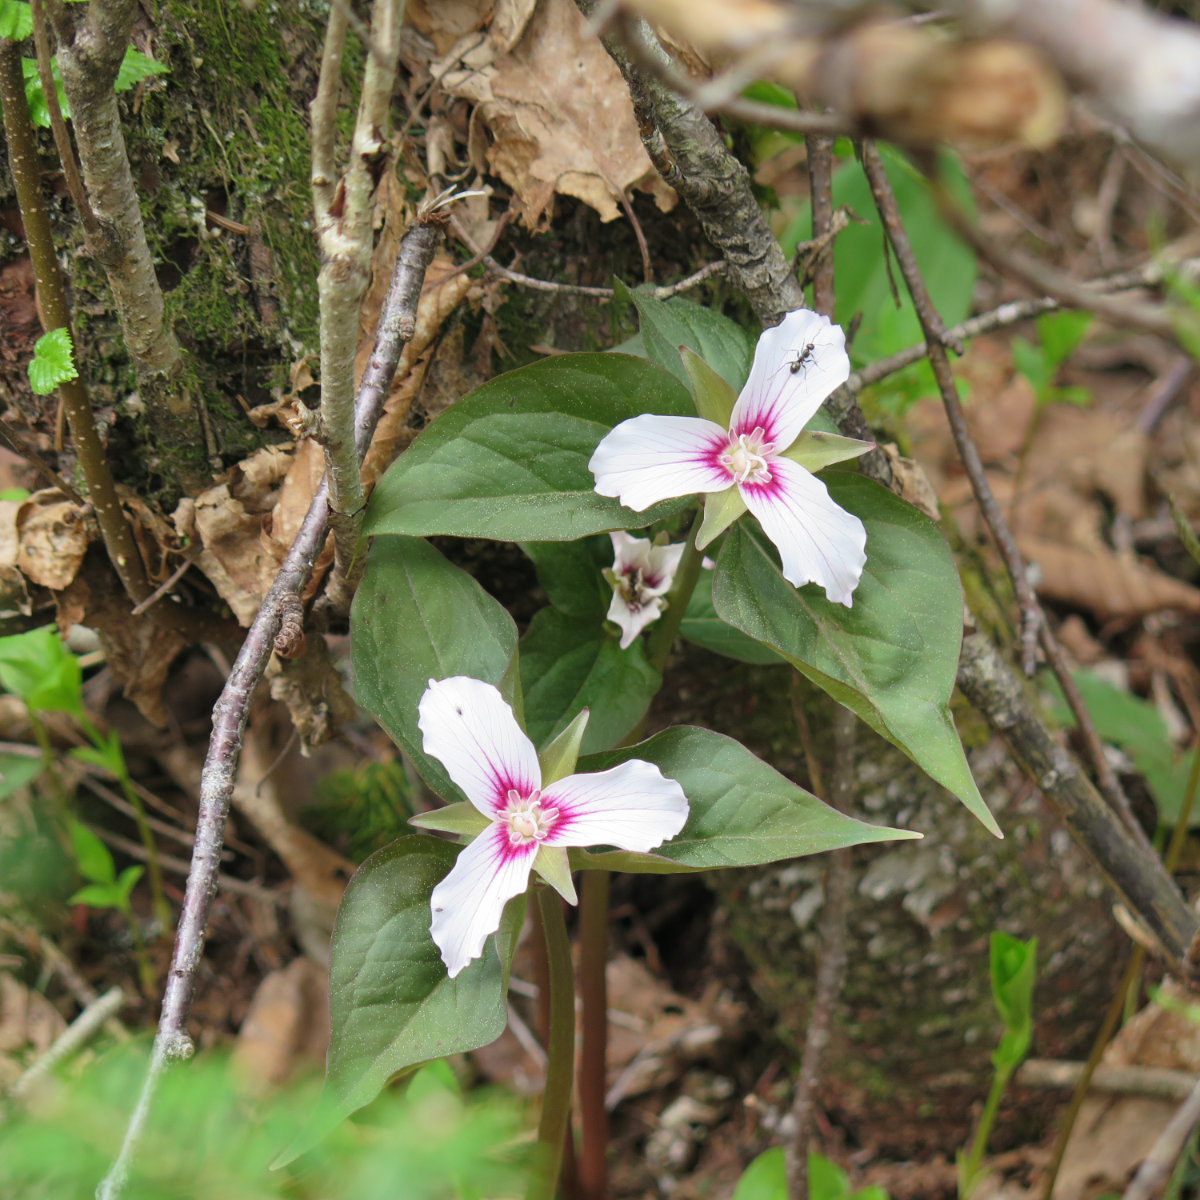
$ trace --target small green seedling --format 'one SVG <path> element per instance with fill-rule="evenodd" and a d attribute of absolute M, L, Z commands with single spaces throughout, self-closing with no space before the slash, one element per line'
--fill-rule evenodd
<path fill-rule="evenodd" d="M 1016 368 L 1033 386 L 1038 412 L 1053 403 L 1087 404 L 1091 396 L 1086 388 L 1057 386 L 1055 381 L 1061 367 L 1082 341 L 1093 319 L 1093 314 L 1086 312 L 1060 312 L 1041 316 L 1036 323 L 1038 338 L 1037 344 L 1019 338 L 1012 339 L 1012 352 Z"/>
<path fill-rule="evenodd" d="M 133 88 L 148 77 L 169 72 L 168 66 L 152 59 L 130 46 L 126 50 L 112 89 L 118 93 Z M 33 28 L 31 5 L 23 0 L 0 0 L 0 37 L 19 42 L 32 36 Z M 39 127 L 50 127 L 50 118 L 36 59 L 21 58 L 25 94 L 31 120 Z M 60 109 L 64 118 L 70 118 L 69 106 L 63 90 L 57 64 L 52 61 L 51 67 Z"/>
<path fill-rule="evenodd" d="M 70 333 L 64 326 L 45 333 L 34 345 L 34 356 L 28 365 L 27 370 L 32 390 L 39 395 L 51 393 L 59 384 L 78 378 L 78 372 L 73 360 L 73 348 Z"/>
<path fill-rule="evenodd" d="M 782 1147 L 773 1147 L 754 1159 L 742 1174 L 735 1189 L 733 1200 L 789 1200 L 784 1151 Z M 888 1200 L 888 1193 L 879 1186 L 871 1185 L 855 1191 L 851 1190 L 848 1176 L 842 1169 L 819 1153 L 810 1152 L 808 1162 L 809 1200 Z"/>
<path fill-rule="evenodd" d="M 78 822 L 71 822 L 71 837 L 80 874 L 89 882 L 70 897 L 68 902 L 95 908 L 114 908 L 132 921 L 131 892 L 145 870 L 139 866 L 129 866 L 117 876 L 112 855 L 100 839 L 90 830 Z"/>
<path fill-rule="evenodd" d="M 958 1154 L 958 1189 L 961 1200 L 967 1200 L 987 1174 L 982 1165 L 988 1139 L 1001 1099 L 1012 1075 L 1027 1053 L 1032 1037 L 1032 1000 L 1036 969 L 1037 938 L 1027 942 L 998 931 L 992 933 L 990 944 L 990 964 L 993 999 L 1003 1024 L 1003 1035 L 991 1058 L 995 1071 L 991 1089 L 970 1150 Z"/>

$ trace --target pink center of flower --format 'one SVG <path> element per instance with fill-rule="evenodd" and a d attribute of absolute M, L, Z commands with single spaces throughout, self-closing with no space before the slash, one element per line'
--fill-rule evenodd
<path fill-rule="evenodd" d="M 758 426 L 749 434 L 730 435 L 728 448 L 720 455 L 719 461 L 732 475 L 736 483 L 768 483 L 771 479 L 769 459 L 775 447 L 773 442 L 767 440 L 763 426 Z"/>
<path fill-rule="evenodd" d="M 541 842 L 547 837 L 559 815 L 559 809 L 551 807 L 542 808 L 542 795 L 539 789 L 533 790 L 528 797 L 522 797 L 518 789 L 508 789 L 505 806 L 498 818 L 508 826 L 508 838 L 511 846 L 527 845 L 532 842 Z"/>

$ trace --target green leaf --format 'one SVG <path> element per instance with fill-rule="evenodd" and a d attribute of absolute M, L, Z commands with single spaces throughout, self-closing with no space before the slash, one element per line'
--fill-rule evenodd
<path fill-rule="evenodd" d="M 772 1147 L 752 1161 L 739 1180 L 732 1200 L 788 1200 L 785 1153 L 782 1147 Z M 808 1160 L 809 1200 L 889 1200 L 886 1191 L 875 1184 L 850 1193 L 848 1176 L 842 1169 L 819 1153 L 810 1152 Z"/>
<path fill-rule="evenodd" d="M 36 394 L 47 394 L 60 384 L 79 377 L 72 356 L 72 344 L 69 331 L 63 327 L 48 332 L 38 339 L 34 346 L 34 356 L 28 365 L 27 371 L 31 387 Z"/>
<path fill-rule="evenodd" d="M 601 619 L 606 612 L 612 596 L 612 590 L 604 578 L 602 571 L 613 566 L 614 552 L 610 538 L 604 534 L 569 542 L 522 542 L 521 548 L 534 564 L 539 581 L 550 603 L 561 612 L 571 617 Z"/>
<path fill-rule="evenodd" d="M 834 206 L 848 206 L 864 223 L 852 223 L 836 238 L 834 258 L 837 287 L 836 322 L 846 328 L 860 315 L 862 319 L 851 348 L 855 363 L 870 362 L 924 340 L 921 324 L 893 261 L 889 280 L 888 260 L 883 252 L 884 235 L 864 173 L 857 161 L 847 161 L 834 172 Z M 945 226 L 925 179 L 896 149 L 878 144 L 915 255 L 935 306 L 948 327 L 962 321 L 970 310 L 977 271 L 975 254 Z M 944 183 L 960 202 L 973 211 L 969 184 L 958 161 L 946 151 L 939 162 Z M 791 254 L 797 243 L 811 237 L 811 213 L 806 207 L 789 225 L 780 239 L 785 253 Z M 894 280 L 901 300 L 898 308 L 891 292 Z"/>
<path fill-rule="evenodd" d="M 617 423 L 646 412 L 693 416 L 691 396 L 674 377 L 645 360 L 610 353 L 560 355 L 498 377 L 456 403 L 430 425 L 379 482 L 367 513 L 367 534 L 448 535 L 518 541 L 570 541 L 597 532 L 644 527 L 689 505 L 690 497 L 665 502 L 638 514 L 622 507 L 615 499 L 597 496 L 588 462 L 598 443 Z"/>
<path fill-rule="evenodd" d="M 144 873 L 145 868 L 139 865 L 126 867 L 120 874 L 115 882 L 115 888 L 121 899 L 116 906 L 124 909 L 129 909 L 129 898 L 134 888 Z"/>
<path fill-rule="evenodd" d="M 21 755 L 5 753 L 0 755 L 0 800 L 4 800 L 15 792 L 33 781 L 44 770 L 45 762 L 40 755 Z"/>
<path fill-rule="evenodd" d="M 716 311 L 680 297 L 661 301 L 639 288 L 629 294 L 638 311 L 642 338 L 646 353 L 651 360 L 670 372 L 686 386 L 692 384 L 679 353 L 681 346 L 691 349 L 737 393 L 748 377 L 754 350 L 753 340 L 741 327 Z"/>
<path fill-rule="evenodd" d="M 422 540 L 406 538 L 380 538 L 370 551 L 366 571 L 351 611 L 352 664 L 356 700 L 373 714 L 390 737 L 406 752 L 434 791 L 448 799 L 461 797 L 438 761 L 425 755 L 418 725 L 418 704 L 430 680 L 464 675 L 497 685 L 511 704 L 515 680 L 508 674 L 517 646 L 517 632 L 510 615 L 471 578 Z"/>
<path fill-rule="evenodd" d="M 901 749 L 936 781 L 953 792 L 991 832 L 1000 833 L 974 782 L 948 707 L 955 680 L 962 628 L 962 590 L 954 562 L 940 531 L 929 519 L 870 479 L 834 472 L 825 478 L 837 503 L 862 518 L 867 530 L 866 567 L 850 608 L 831 603 L 815 584 L 797 589 L 782 578 L 773 547 L 746 520 L 730 531 L 718 559 L 713 595 L 716 612 L 727 623 L 776 650 L 807 677 Z"/>
<path fill-rule="evenodd" d="M 1153 703 L 1134 695 L 1090 671 L 1073 671 L 1073 677 L 1100 737 L 1116 746 L 1129 756 L 1138 772 L 1144 777 L 1154 800 L 1160 821 L 1170 825 L 1176 821 L 1181 810 L 1196 749 L 1183 754 L 1176 748 L 1164 718 Z M 1059 722 L 1073 728 L 1075 720 L 1056 681 L 1048 677 L 1042 682 L 1054 699 L 1053 714 Z M 1192 826 L 1200 825 L 1200 807 L 1191 816 Z"/>
<path fill-rule="evenodd" d="M 582 711 L 540 751 L 538 755 L 543 787 L 558 781 L 575 772 L 575 768 L 580 754 L 585 732 L 590 718 L 590 712 Z"/>
<path fill-rule="evenodd" d="M 23 41 L 31 36 L 33 28 L 31 10 L 31 5 L 20 0 L 0 0 L 0 37 L 17 42 Z"/>
<path fill-rule="evenodd" d="M 118 93 L 128 90 L 149 77 L 168 73 L 169 69 L 166 65 L 148 57 L 131 46 L 126 50 L 113 85 L 113 90 Z"/>
<path fill-rule="evenodd" d="M 693 394 L 697 412 L 700 417 L 728 429 L 738 394 L 737 389 L 715 371 L 701 358 L 686 346 L 680 352 L 689 385 Z"/>
<path fill-rule="evenodd" d="M 399 839 L 367 859 L 351 878 L 340 906 L 332 939 L 330 993 L 332 1031 L 322 1108 L 275 1166 L 283 1166 L 326 1135 L 340 1120 L 375 1099 L 392 1077 L 414 1066 L 487 1045 L 504 1031 L 506 974 L 491 938 L 482 956 L 451 981 L 430 934 L 430 892 L 454 865 L 458 849 L 434 838 L 417 835 Z"/>
<path fill-rule="evenodd" d="M 62 642 L 52 625 L 0 638 L 0 686 L 22 699 L 34 713 L 54 711 L 65 712 L 79 719 L 83 717 L 82 698 L 82 671 L 78 660 Z"/>
<path fill-rule="evenodd" d="M 21 62 L 25 95 L 30 118 L 34 125 L 43 128 L 50 127 L 50 118 L 36 62 L 34 59 L 22 58 Z M 55 80 L 60 109 L 64 117 L 69 116 L 66 101 L 56 63 L 52 62 L 52 72 Z"/>
<path fill-rule="evenodd" d="M 683 831 L 652 854 L 570 851 L 574 868 L 601 868 L 641 873 L 670 873 L 765 864 L 854 845 L 915 838 L 920 834 L 870 825 L 843 815 L 791 782 L 734 740 L 708 730 L 686 727 L 669 729 L 640 744 L 586 758 L 579 763 L 580 772 L 600 771 L 632 758 L 651 762 L 680 784 L 689 800 L 689 818 Z"/>
<path fill-rule="evenodd" d="M 113 882 L 104 884 L 89 884 L 69 896 L 67 902 L 94 908 L 121 908 L 126 898 L 117 884 Z"/>
<path fill-rule="evenodd" d="M 491 820 L 486 817 L 468 801 L 456 802 L 409 817 L 409 823 L 417 828 L 440 831 L 473 838 L 489 826 Z"/>
<path fill-rule="evenodd" d="M 114 732 L 108 736 L 98 735 L 98 744 L 94 746 L 76 747 L 70 751 L 70 756 L 78 761 L 98 767 L 119 779 L 125 777 L 127 773 L 122 749 L 118 735 Z"/>
<path fill-rule="evenodd" d="M 1004 1025 L 1004 1034 L 992 1058 L 996 1068 L 1013 1068 L 1023 1059 L 1029 1048 L 1033 1026 L 1032 1006 L 1036 969 L 1037 937 L 1027 942 L 996 930 L 990 938 L 990 969 L 993 998 Z"/>
<path fill-rule="evenodd" d="M 80 822 L 72 821 L 70 825 L 72 844 L 78 868 L 83 877 L 93 883 L 104 885 L 113 885 L 116 880 L 115 865 L 111 854 L 99 837 Z"/>
<path fill-rule="evenodd" d="M 525 727 L 535 745 L 542 746 L 558 735 L 585 706 L 592 714 L 581 742 L 584 755 L 613 746 L 635 728 L 661 685 L 661 674 L 649 665 L 639 640 L 624 651 L 595 619 L 575 620 L 550 607 L 536 613 L 520 646 L 520 670 L 525 703 Z"/>
<path fill-rule="evenodd" d="M 699 576 L 680 628 L 680 634 L 684 639 L 713 652 L 738 661 L 754 664 L 772 664 L 785 662 L 776 652 L 722 621 L 717 615 L 712 602 L 713 572 L 705 570 Z"/>
<path fill-rule="evenodd" d="M 1036 328 L 1052 374 L 1066 361 L 1082 341 L 1093 321 L 1095 314 L 1085 311 L 1062 311 L 1062 312 L 1043 314 L 1036 320 Z"/>

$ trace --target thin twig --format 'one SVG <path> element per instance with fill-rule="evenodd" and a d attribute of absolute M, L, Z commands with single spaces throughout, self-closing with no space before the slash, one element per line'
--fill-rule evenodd
<path fill-rule="evenodd" d="M 215 893 L 222 840 L 252 697 L 272 652 L 286 598 L 302 594 L 327 531 L 329 514 L 327 487 L 324 481 L 314 496 L 305 519 L 248 632 L 213 713 L 213 731 L 201 778 L 200 803 L 193 854 L 161 1016 L 143 1089 L 129 1123 L 119 1155 L 97 1191 L 97 1200 L 117 1200 L 124 1192 L 161 1078 L 170 1064 L 189 1058 L 194 1047 L 185 1029 L 202 954 L 209 913 Z M 424 277 L 440 237 L 439 226 L 429 218 L 409 229 L 402 241 L 382 313 L 374 351 L 357 393 L 356 449 L 361 460 L 388 394 L 403 345 L 412 337 Z"/>
<path fill-rule="evenodd" d="M 1190 258 L 1171 264 L 1161 259 L 1149 262 L 1139 268 L 1102 277 L 1081 283 L 1073 298 L 1044 296 L 1007 302 L 949 328 L 946 332 L 955 339 L 963 341 L 1055 311 L 1074 308 L 1091 309 L 1094 295 L 1157 286 L 1170 271 L 1190 278 L 1200 269 L 1200 259 Z M 845 387 L 856 392 L 926 357 L 928 351 L 926 343 L 920 342 L 852 373 Z"/>
<path fill-rule="evenodd" d="M 834 277 L 833 254 L 834 214 L 832 187 L 832 141 L 827 137 L 810 134 L 805 139 L 812 214 L 812 240 L 815 246 L 815 260 L 810 269 L 813 282 L 814 309 L 832 320 L 834 315 Z"/>
<path fill-rule="evenodd" d="M 804 1048 L 791 1110 L 793 1128 L 785 1149 L 789 1200 L 807 1200 L 809 1194 L 808 1151 L 816 1117 L 816 1094 L 823 1071 L 825 1054 L 831 1039 L 833 1020 L 848 961 L 846 934 L 851 887 L 851 876 L 848 850 L 836 850 L 827 854 L 824 899 L 818 930 L 820 954 Z M 850 710 L 838 704 L 833 713 L 834 762 L 830 775 L 830 794 L 825 799 L 836 811 L 849 812 L 855 787 L 856 758 L 854 750 L 857 719 Z"/>
<path fill-rule="evenodd" d="M 19 48 L 15 42 L 0 38 L 0 96 L 8 153 L 46 330 L 72 329 L 66 290 L 41 189 L 39 160 L 25 96 Z M 60 390 L 73 439 L 108 556 L 125 590 L 136 603 L 149 592 L 143 565 L 124 513 L 96 426 L 90 399 L 80 378 L 61 383 Z"/>
<path fill-rule="evenodd" d="M 1024 673 L 1032 675 L 1036 665 L 1036 651 L 1039 643 L 1069 703 L 1101 789 L 1114 811 L 1124 820 L 1132 837 L 1149 845 L 1107 756 L 1095 725 L 1072 676 L 1061 649 L 1035 595 L 1018 548 L 993 493 L 963 413 L 946 348 L 948 333 L 932 302 L 910 244 L 882 160 L 873 144 L 863 143 L 862 160 L 871 191 L 924 332 L 928 354 L 958 453 L 971 485 L 975 499 L 1010 574 L 1021 613 L 1021 633 Z"/>
<path fill-rule="evenodd" d="M 988 483 L 979 455 L 967 428 L 946 348 L 947 331 L 932 302 L 906 232 L 883 162 L 873 144 L 862 143 L 862 163 L 875 203 L 926 338 L 926 348 L 960 458 L 969 479 L 979 507 L 1009 571 L 1020 608 L 1024 671 L 1031 676 L 1035 668 L 1038 633 L 1043 617 L 1019 552 Z"/>
<path fill-rule="evenodd" d="M 1090 1080 L 1091 1090 L 1108 1094 L 1137 1096 L 1178 1102 L 1187 1098 L 1198 1081 L 1195 1073 L 1181 1070 L 1134 1065 L 1126 1066 L 1102 1064 L 1097 1067 Z M 1018 1069 L 1014 1079 L 1016 1085 L 1023 1088 L 1075 1088 L 1084 1071 L 1085 1064 L 1075 1061 L 1031 1059 L 1025 1061 Z"/>
<path fill-rule="evenodd" d="M 27 1068 L 12 1087 L 10 1096 L 19 1103 L 27 1100 L 38 1086 L 60 1062 L 87 1044 L 128 1001 L 128 997 L 119 986 L 114 986 L 89 1004 L 38 1059 Z"/>
<path fill-rule="evenodd" d="M 1131 839 L 1126 826 L 1034 710 L 1017 676 L 989 639 L 976 632 L 963 638 L 957 681 L 963 693 L 1005 739 L 1019 765 L 1038 788 L 1159 949 L 1162 959 L 1174 971 L 1190 978 L 1198 974 L 1196 965 L 1186 960 L 1187 951 L 1197 932 L 1197 920 L 1157 855 L 1140 840 Z"/>
<path fill-rule="evenodd" d="M 314 223 L 324 260 L 318 278 L 320 318 L 321 393 L 316 436 L 325 453 L 331 528 L 334 539 L 334 566 L 326 593 L 337 608 L 349 605 L 344 581 L 355 566 L 365 505 L 365 494 L 355 444 L 354 369 L 361 303 L 369 281 L 374 200 L 390 151 L 385 133 L 396 70 L 404 0 L 374 0 L 371 35 L 386 56 L 382 63 L 372 54 L 366 62 L 347 169 L 339 184 L 330 193 L 328 162 L 313 173 Z M 314 126 L 314 162 L 325 159 L 332 130 Z M 323 114 L 329 90 L 337 87 L 335 78 L 320 80 L 318 95 Z M 324 60 L 322 73 L 336 65 Z"/>
<path fill-rule="evenodd" d="M 0 441 L 15 453 L 26 460 L 46 481 L 79 507 L 84 507 L 87 503 L 81 495 L 62 478 L 60 474 L 48 465 L 32 447 L 4 420 L 0 419 Z"/>
<path fill-rule="evenodd" d="M 163 583 L 131 609 L 131 616 L 137 616 L 141 615 L 170 592 L 175 585 L 193 564 L 191 560 L 185 559 L 171 574 Z"/>

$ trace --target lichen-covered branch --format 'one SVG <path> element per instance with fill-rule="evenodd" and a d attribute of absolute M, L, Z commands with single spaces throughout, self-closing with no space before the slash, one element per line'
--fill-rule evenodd
<path fill-rule="evenodd" d="M 369 281 L 374 197 L 388 159 L 387 114 L 395 77 L 405 0 L 375 0 L 370 34 L 377 51 L 367 58 L 348 168 L 341 180 L 331 187 L 331 129 L 346 18 L 337 5 L 333 6 L 313 115 L 313 190 L 315 225 L 324 260 L 318 281 L 321 322 L 321 395 L 316 434 L 325 451 L 329 486 L 330 522 L 335 544 L 335 562 L 330 584 L 330 602 L 346 599 L 345 577 L 354 570 L 365 500 L 354 438 L 354 361 L 358 338 L 359 310 Z"/>
<path fill-rule="evenodd" d="M 1054 738 L 1036 714 L 1018 678 L 984 634 L 974 633 L 964 638 L 957 681 L 965 696 L 1005 739 L 1018 763 L 1038 788 L 1125 903 L 1130 912 L 1157 944 L 1165 961 L 1182 972 L 1186 952 L 1198 922 L 1153 851 L 1130 837 L 1125 827 L 1080 768 L 1071 754 Z"/>
<path fill-rule="evenodd" d="M 40 185 L 40 166 L 26 101 L 18 43 L 0 38 L 0 93 L 6 142 L 46 329 L 72 328 L 66 292 Z M 89 396 L 81 378 L 60 384 L 60 393 L 79 461 L 108 555 L 127 593 L 136 603 L 149 593 L 143 565 L 124 514 L 93 417 Z"/>
<path fill-rule="evenodd" d="M 201 779 L 201 796 L 191 865 L 157 1033 L 146 1078 L 118 1158 L 96 1193 L 99 1200 L 117 1200 L 123 1194 L 159 1082 L 170 1063 L 190 1057 L 193 1045 L 185 1031 L 204 945 L 209 914 L 217 886 L 219 858 L 251 700 L 273 650 L 289 652 L 281 627 L 284 614 L 295 609 L 326 537 L 330 514 L 326 476 L 286 557 L 253 622 L 214 709 L 212 733 Z M 374 352 L 358 394 L 355 441 L 361 458 L 385 403 L 403 346 L 412 334 L 424 278 L 440 236 L 441 218 L 427 211 L 404 236 L 382 312 Z"/>

